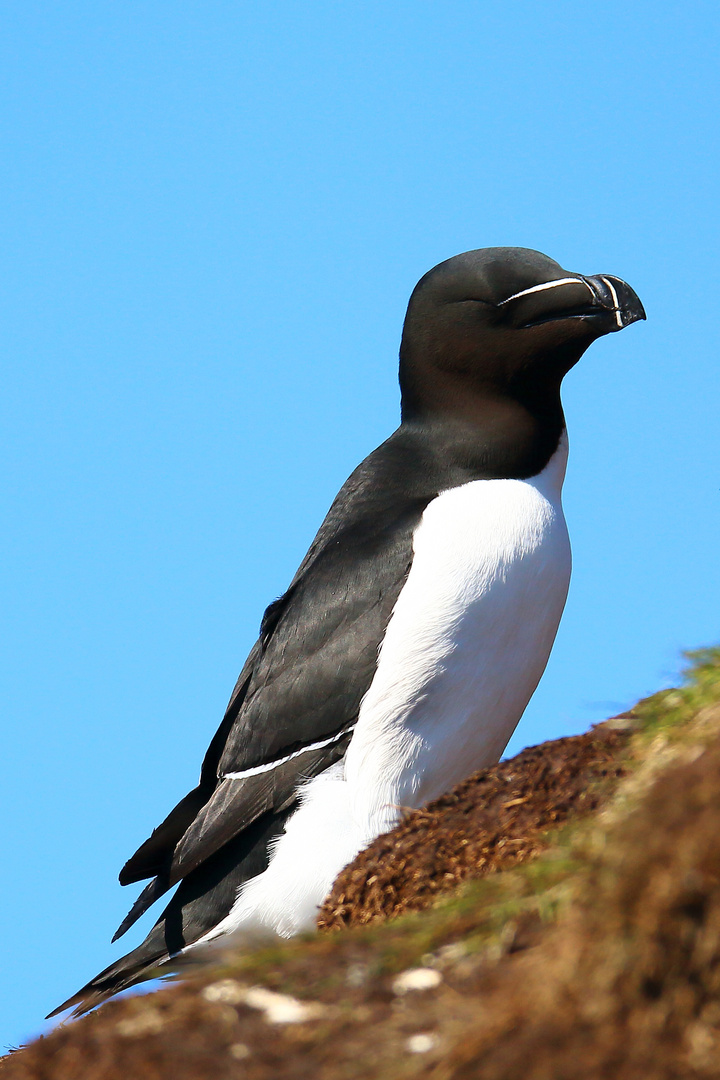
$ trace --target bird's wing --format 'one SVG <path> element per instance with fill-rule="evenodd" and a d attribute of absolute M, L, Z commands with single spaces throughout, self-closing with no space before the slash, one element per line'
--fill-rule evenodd
<path fill-rule="evenodd" d="M 281 812 L 294 801 L 299 781 L 318 774 L 345 754 L 363 697 L 374 675 L 379 645 L 411 563 L 413 532 L 429 500 L 438 493 L 437 471 L 424 448 L 402 428 L 360 465 L 344 485 L 287 592 L 266 610 L 259 639 L 248 658 L 223 721 L 206 756 L 199 785 L 185 797 L 122 869 L 122 884 L 155 875 L 116 935 L 125 931 L 160 895 L 194 870 L 267 811 Z"/>

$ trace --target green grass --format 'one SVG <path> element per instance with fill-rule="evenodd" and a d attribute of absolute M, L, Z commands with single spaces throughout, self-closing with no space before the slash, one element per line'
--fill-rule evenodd
<path fill-rule="evenodd" d="M 646 739 L 661 734 L 682 737 L 685 729 L 701 710 L 720 701 L 720 647 L 712 647 L 685 652 L 687 665 L 683 674 L 683 684 L 679 687 L 661 691 L 639 702 L 632 710 L 632 715 L 641 723 L 641 735 Z"/>

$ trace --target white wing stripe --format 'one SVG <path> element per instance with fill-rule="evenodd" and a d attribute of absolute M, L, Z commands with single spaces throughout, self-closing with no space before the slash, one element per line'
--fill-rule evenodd
<path fill-rule="evenodd" d="M 268 772 L 287 763 L 297 757 L 308 752 L 324 748 L 336 742 L 354 730 L 355 725 L 346 729 L 327 738 L 303 747 L 285 757 L 241 771 L 223 773 L 218 779 L 242 779 Z"/>

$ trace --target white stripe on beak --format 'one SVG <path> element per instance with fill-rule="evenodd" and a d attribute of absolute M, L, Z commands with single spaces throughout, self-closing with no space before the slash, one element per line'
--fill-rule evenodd
<path fill-rule="evenodd" d="M 614 306 L 614 312 L 617 324 L 619 328 L 623 328 L 623 323 L 617 293 L 612 283 L 609 278 L 603 276 L 602 279 L 608 287 L 612 295 Z"/>

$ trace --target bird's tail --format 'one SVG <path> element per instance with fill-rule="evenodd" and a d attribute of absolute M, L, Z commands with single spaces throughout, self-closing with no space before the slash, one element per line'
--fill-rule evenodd
<path fill-rule="evenodd" d="M 74 1008 L 73 1016 L 77 1017 L 89 1011 L 113 995 L 129 987 L 163 974 L 159 967 L 170 958 L 163 941 L 161 919 L 142 944 L 115 963 L 106 968 L 77 992 L 49 1014 L 47 1018 L 51 1018 L 70 1008 Z"/>
<path fill-rule="evenodd" d="M 243 883 L 265 870 L 268 866 L 270 845 L 282 832 L 288 816 L 295 808 L 294 804 L 280 813 L 268 812 L 228 843 L 181 882 L 175 894 L 142 944 L 105 969 L 50 1014 L 48 1018 L 74 1007 L 74 1016 L 79 1016 L 126 988 L 170 972 L 174 967 L 168 963 L 212 930 L 231 911 Z"/>

